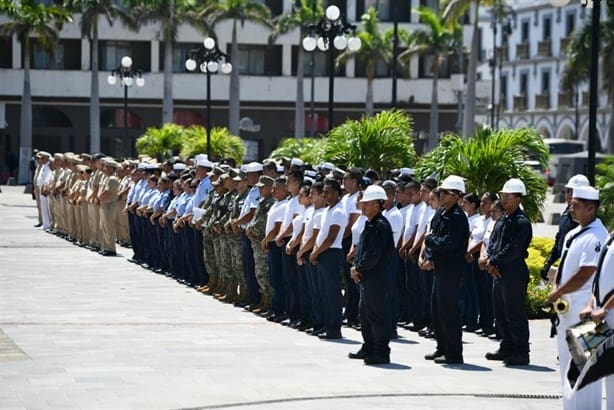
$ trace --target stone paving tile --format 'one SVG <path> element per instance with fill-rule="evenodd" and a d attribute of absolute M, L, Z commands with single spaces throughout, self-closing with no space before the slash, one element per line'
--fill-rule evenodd
<path fill-rule="evenodd" d="M 31 360 L 0 363 L 0 408 L 161 409 L 196 408 L 227 408 L 233 404 L 244 403 L 241 409 L 409 408 L 470 408 L 546 410 L 560 408 L 560 400 L 500 399 L 472 394 L 530 394 L 557 397 L 560 393 L 558 370 L 554 341 L 548 338 L 549 322 L 532 321 L 532 365 L 526 368 L 510 369 L 483 359 L 484 352 L 496 349 L 496 344 L 472 334 L 464 334 L 466 365 L 445 367 L 423 360 L 423 355 L 434 350 L 434 344 L 404 330 L 400 331 L 403 339 L 392 343 L 392 365 L 373 368 L 347 359 L 347 352 L 358 350 L 361 339 L 359 332 L 344 329 L 343 343 L 326 342 L 266 321 L 202 295 L 163 276 L 157 275 L 125 261 L 131 250 L 119 249 L 123 257 L 106 258 L 66 243 L 61 239 L 32 228 L 34 210 L 28 197 L 15 188 L 3 189 L 0 201 L 0 328 Z M 320 400 L 293 400 L 298 398 L 324 398 Z M 348 398 L 367 394 L 374 397 Z M 385 397 L 390 394 L 411 396 Z"/>

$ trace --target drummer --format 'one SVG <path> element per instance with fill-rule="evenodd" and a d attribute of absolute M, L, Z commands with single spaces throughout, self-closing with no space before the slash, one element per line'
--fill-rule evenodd
<path fill-rule="evenodd" d="M 559 313 L 559 323 L 557 327 L 557 342 L 563 392 L 567 383 L 567 375 L 570 358 L 569 348 L 565 338 L 565 330 L 578 322 L 580 313 L 591 295 L 591 287 L 599 259 L 600 252 L 608 239 L 608 231 L 597 216 L 599 205 L 599 193 L 594 187 L 574 187 L 572 200 L 570 206 L 570 213 L 573 220 L 579 223 L 577 227 L 568 232 L 565 237 L 561 259 L 556 278 L 556 285 L 553 291 L 547 296 L 547 301 L 553 303 L 560 299 L 568 303 L 568 310 L 564 313 Z M 563 406 L 564 410 L 589 409 L 596 409 L 601 408 L 601 383 L 593 383 L 580 390 L 570 397 L 563 397 Z"/>

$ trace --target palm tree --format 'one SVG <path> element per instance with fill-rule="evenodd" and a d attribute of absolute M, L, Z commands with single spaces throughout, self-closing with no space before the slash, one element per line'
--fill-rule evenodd
<path fill-rule="evenodd" d="M 154 127 L 147 128 L 144 134 L 136 140 L 136 148 L 138 153 L 162 160 L 177 155 L 182 148 L 186 139 L 184 127 L 176 124 L 169 123 L 161 126 L 160 128 Z"/>
<path fill-rule="evenodd" d="M 213 31 L 218 23 L 228 19 L 232 19 L 231 56 L 231 60 L 235 65 L 236 69 L 232 69 L 229 88 L 229 129 L 231 134 L 238 135 L 239 131 L 240 110 L 239 75 L 238 64 L 236 64 L 239 60 L 239 53 L 237 35 L 237 23 L 240 22 L 242 26 L 246 20 L 260 24 L 271 28 L 270 18 L 271 14 L 270 10 L 266 5 L 249 0 L 235 0 L 217 1 L 213 0 L 202 8 L 198 14 L 198 19 L 205 22 Z"/>
<path fill-rule="evenodd" d="M 614 3 L 606 2 L 608 9 L 606 20 L 601 22 L 600 32 L 601 44 L 600 58 L 602 63 L 601 72 L 604 77 L 602 84 L 604 90 L 608 96 L 610 111 L 609 136 L 607 150 L 610 153 L 614 153 Z M 591 24 L 589 23 L 575 33 L 568 47 L 568 58 L 563 77 L 563 87 L 569 90 L 572 90 L 581 83 L 588 81 L 590 77 L 591 28 Z"/>
<path fill-rule="evenodd" d="M 416 159 L 416 155 L 410 135 L 412 131 L 412 119 L 400 110 L 391 110 L 381 112 L 372 117 L 364 116 L 359 120 L 349 120 L 330 131 L 322 149 L 322 157 L 318 160 L 353 166 L 376 169 L 381 174 L 386 171 L 399 167 L 414 165 Z"/>
<path fill-rule="evenodd" d="M 538 219 L 548 186 L 541 176 L 532 169 L 525 161 L 529 159 L 529 154 L 543 166 L 547 165 L 549 152 L 540 135 L 536 130 L 527 128 L 515 130 L 506 129 L 495 132 L 491 128 L 484 127 L 479 129 L 468 139 L 452 134 L 445 136 L 438 147 L 423 157 L 416 172 L 423 177 L 435 173 L 441 179 L 452 174 L 461 176 L 466 179 L 467 192 L 474 192 L 480 194 L 487 192 L 498 192 L 509 178 L 520 178 L 525 184 L 528 194 L 522 202 L 525 211 L 533 222 Z"/>
<path fill-rule="evenodd" d="M 288 14 L 281 15 L 274 19 L 272 32 L 269 38 L 269 43 L 274 43 L 279 36 L 293 31 L 297 28 L 300 28 L 299 44 L 297 58 L 297 69 L 296 76 L 297 80 L 295 118 L 295 129 L 294 134 L 295 138 L 300 138 L 305 135 L 304 112 L 304 88 L 303 84 L 304 76 L 304 59 L 305 53 L 301 43 L 304 36 L 304 28 L 309 24 L 316 22 L 323 14 L 322 5 L 321 0 L 311 0 L 309 5 L 306 0 L 299 0 Z"/>
<path fill-rule="evenodd" d="M 379 30 L 378 23 L 378 12 L 374 7 L 370 6 L 366 13 L 361 16 L 361 20 L 363 25 L 363 30 L 358 33 L 361 43 L 360 49 L 356 51 L 351 51 L 347 49 L 338 56 L 336 61 L 338 65 L 344 63 L 351 58 L 355 58 L 365 65 L 367 77 L 366 108 L 366 114 L 372 116 L 374 111 L 373 102 L 373 82 L 377 64 L 383 62 L 390 66 L 392 59 L 392 41 L 393 33 L 392 28 L 383 33 Z M 404 35 L 400 32 L 400 36 Z"/>
<path fill-rule="evenodd" d="M 128 23 L 128 14 L 125 8 L 113 0 L 65 0 L 65 6 L 74 13 L 81 13 L 80 27 L 82 37 L 87 37 L 90 43 L 91 79 L 90 105 L 89 109 L 90 129 L 90 152 L 96 152 L 100 151 L 100 104 L 99 91 L 98 30 L 98 23 L 101 16 L 107 19 L 109 25 L 113 25 L 114 19 L 119 16 L 123 22 Z"/>
<path fill-rule="evenodd" d="M 270 153 L 269 158 L 299 158 L 308 163 L 313 164 L 317 164 L 322 156 L 322 148 L 326 142 L 326 138 L 305 138 L 301 139 L 291 138 L 283 138 L 280 142 L 277 148 Z"/>
<path fill-rule="evenodd" d="M 422 6 L 417 9 L 412 10 L 420 16 L 420 21 L 428 26 L 430 30 L 417 30 L 408 35 L 401 34 L 402 37 L 409 47 L 398 56 L 402 60 L 416 54 L 425 54 L 433 56 L 433 65 L 432 67 L 433 75 L 429 135 L 427 147 L 427 151 L 436 147 L 438 142 L 438 81 L 440 73 L 440 68 L 443 60 L 456 50 L 458 42 L 460 41 L 460 30 L 451 28 L 441 14 L 425 6 Z"/>
<path fill-rule="evenodd" d="M 163 78 L 163 94 L 162 123 L 171 123 L 173 120 L 173 94 L 172 79 L 173 69 L 172 64 L 173 50 L 173 46 L 176 41 L 178 28 L 183 23 L 194 23 L 192 12 L 194 11 L 195 2 L 191 0 L 129 0 L 133 17 L 134 17 L 138 25 L 148 24 L 154 22 L 160 24 L 164 47 Z"/>
<path fill-rule="evenodd" d="M 53 5 L 47 6 L 35 0 L 24 0 L 17 2 L 10 0 L 0 0 L 0 14 L 6 15 L 10 20 L 0 25 L 0 35 L 9 36 L 16 35 L 18 40 L 21 44 L 23 59 L 23 74 L 24 78 L 20 118 L 20 151 L 19 172 L 18 179 L 20 184 L 28 182 L 30 154 L 32 150 L 32 102 L 30 81 L 30 50 L 31 36 L 35 37 L 44 48 L 52 50 L 57 41 L 59 31 L 64 23 L 72 21 L 69 13 L 63 8 Z"/>
<path fill-rule="evenodd" d="M 242 162 L 246 152 L 246 148 L 245 144 L 241 138 L 229 132 L 228 128 L 222 127 L 213 127 L 211 130 L 211 160 L 218 160 L 222 158 L 232 158 L 237 164 Z M 207 151 L 207 132 L 205 127 L 194 125 L 184 129 L 183 143 L 180 155 L 184 157 L 187 156 L 193 156 Z"/>

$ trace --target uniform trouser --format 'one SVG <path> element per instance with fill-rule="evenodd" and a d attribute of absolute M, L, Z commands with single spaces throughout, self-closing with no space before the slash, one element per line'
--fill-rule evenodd
<path fill-rule="evenodd" d="M 233 271 L 232 252 L 231 246 L 232 248 L 231 240 L 228 234 L 224 233 L 220 235 L 221 250 L 222 252 L 221 258 L 224 267 L 223 272 L 225 282 L 226 281 L 231 281 L 235 279 L 235 276 Z"/>
<path fill-rule="evenodd" d="M 559 316 L 559 324 L 557 327 L 557 344 L 563 396 L 563 410 L 588 410 L 601 408 L 602 386 L 601 380 L 592 383 L 577 391 L 570 398 L 566 397 L 565 392 L 569 392 L 571 388 L 566 376 L 570 365 L 575 366 L 570 361 L 570 355 L 569 346 L 565 339 L 565 332 L 567 328 L 579 322 L 579 313 L 585 307 L 587 302 L 592 296 L 591 292 L 578 292 L 564 296 L 570 303 L 568 312 Z"/>
<path fill-rule="evenodd" d="M 240 233 L 234 233 L 234 232 L 228 235 L 231 247 L 231 258 L 232 270 L 233 276 L 238 283 L 241 290 L 241 294 L 244 295 L 247 288 L 247 286 L 244 274 L 242 255 L 242 246 L 241 237 Z"/>
<path fill-rule="evenodd" d="M 304 256 L 304 260 L 305 274 L 309 291 L 309 295 L 311 299 L 311 312 L 310 321 L 314 329 L 321 329 L 324 325 L 324 311 L 323 300 L 321 294 L 321 286 L 323 286 L 320 279 L 317 266 L 310 263 L 309 258 L 312 252 L 307 252 Z"/>
<path fill-rule="evenodd" d="M 165 262 L 166 266 L 165 270 L 171 274 L 175 274 L 177 270 L 177 250 L 176 243 L 177 239 L 172 227 L 173 220 L 167 219 L 165 227 L 163 229 L 163 233 L 166 255 Z"/>
<path fill-rule="evenodd" d="M 100 237 L 99 222 L 100 218 L 99 205 L 91 203 L 88 204 L 88 209 L 91 231 L 90 243 L 95 246 L 99 246 L 100 242 L 99 235 Z"/>
<path fill-rule="evenodd" d="M 285 288 L 285 310 L 287 314 L 292 321 L 297 319 L 301 316 L 300 303 L 300 296 L 299 283 L 296 260 L 296 256 L 293 254 L 288 255 L 285 251 L 285 247 L 288 241 L 288 237 L 283 241 L 283 245 L 281 248 L 283 275 L 283 279 Z"/>
<path fill-rule="evenodd" d="M 360 291 L 358 285 L 350 278 L 350 266 L 345 257 L 349 252 L 351 245 L 351 235 L 343 240 L 342 245 L 342 255 L 343 255 L 341 263 L 342 275 L 347 293 L 346 294 L 346 303 L 344 315 L 350 323 L 354 322 L 358 322 L 358 307 L 360 296 Z"/>
<path fill-rule="evenodd" d="M 321 293 L 323 297 L 325 317 L 325 326 L 327 333 L 336 333 L 340 332 L 342 317 L 343 299 L 341 293 L 339 273 L 343 259 L 342 249 L 334 248 L 330 248 L 319 255 L 317 267 L 322 278 L 323 286 Z"/>
<path fill-rule="evenodd" d="M 254 242 L 254 243 L 247 237 L 245 230 L 241 229 L 241 245 L 243 269 L 243 273 L 247 287 L 249 296 L 249 301 L 250 305 L 257 305 L 260 301 L 261 293 L 262 289 L 257 279 L 255 263 L 256 254 L 255 256 L 256 248 L 253 246 L 260 246 L 260 241 Z M 270 283 L 268 280 L 268 266 L 267 268 L 267 281 L 270 289 Z"/>
<path fill-rule="evenodd" d="M 363 341 L 363 345 L 362 349 L 368 356 L 372 355 L 381 358 L 389 358 L 390 351 L 389 347 L 390 335 L 391 331 L 390 326 L 390 314 L 389 303 L 390 305 L 389 295 L 391 287 L 389 281 L 384 278 L 373 278 L 373 280 L 361 284 L 360 312 L 361 330 Z M 383 275 L 390 275 L 386 268 Z"/>
<path fill-rule="evenodd" d="M 529 328 L 525 302 L 528 282 L 528 273 L 516 272 L 503 272 L 501 278 L 495 280 L 493 288 L 495 308 L 495 317 L 498 327 L 502 333 L 502 340 L 500 344 L 500 351 L 506 354 L 529 355 Z"/>
<path fill-rule="evenodd" d="M 179 277 L 178 278 L 188 282 L 192 280 L 193 274 L 192 256 L 190 255 L 190 251 L 193 247 L 191 243 L 194 239 L 194 237 L 189 226 L 184 226 L 180 231 L 181 241 L 180 241 L 182 249 L 181 256 L 183 268 L 183 271 L 179 273 Z"/>
<path fill-rule="evenodd" d="M 50 229 L 51 227 L 51 222 L 49 212 L 49 198 L 50 197 L 41 195 L 40 200 L 41 208 L 42 224 L 43 224 L 42 228 L 45 229 Z"/>
<path fill-rule="evenodd" d="M 463 277 L 462 295 L 463 303 L 462 319 L 464 323 L 470 326 L 475 326 L 477 323 L 479 312 L 478 295 L 476 279 L 478 269 L 477 262 L 473 262 L 466 265 Z"/>
<path fill-rule="evenodd" d="M 75 207 L 67 199 L 65 200 L 66 206 L 68 225 L 68 231 L 70 236 L 74 238 L 76 235 L 76 220 Z"/>
<path fill-rule="evenodd" d="M 257 305 L 260 299 L 260 295 L 265 297 L 269 297 L 273 295 L 273 290 L 270 283 L 269 274 L 268 255 L 262 251 L 259 240 L 256 239 L 250 242 L 253 254 L 253 259 L 255 263 L 255 279 L 258 287 L 257 291 L 258 295 L 253 297 L 248 278 L 246 278 L 248 286 L 248 290 L 250 298 L 250 304 Z"/>
<path fill-rule="evenodd" d="M 141 216 L 138 218 L 141 235 L 143 256 L 143 260 L 147 265 L 152 266 L 152 238 L 151 225 L 148 216 Z"/>
<path fill-rule="evenodd" d="M 447 359 L 452 360 L 462 359 L 462 325 L 460 311 L 460 297 L 462 277 L 462 273 L 457 271 L 443 270 L 436 270 L 434 276 L 434 281 L 432 299 L 432 322 L 436 337 L 438 351 L 443 353 Z"/>
<path fill-rule="evenodd" d="M 307 272 L 305 264 L 300 266 L 296 264 L 296 256 L 297 255 L 293 254 L 296 267 L 297 280 L 298 284 L 300 317 L 301 321 L 307 324 L 311 324 L 311 309 L 311 303 L 310 290 L 307 281 Z"/>
<path fill-rule="evenodd" d="M 427 326 L 431 327 L 432 321 L 432 308 L 431 310 L 432 302 L 432 297 L 434 280 L 434 276 L 433 271 L 423 271 L 424 275 L 425 283 L 426 294 L 425 303 L 425 322 Z"/>
<path fill-rule="evenodd" d="M 425 316 L 425 309 L 426 289 L 424 285 L 423 272 L 416 264 L 409 260 L 407 260 L 405 264 L 406 269 L 407 291 L 407 304 L 409 316 L 413 321 L 415 326 L 420 326 L 424 325 L 426 321 Z"/>
<path fill-rule="evenodd" d="M 216 275 L 218 275 L 220 280 L 224 281 L 226 277 L 225 273 L 226 269 L 224 265 L 223 254 L 222 249 L 223 247 L 222 240 L 219 234 L 215 233 L 212 235 L 213 249 L 214 247 L 215 262 L 217 269 Z"/>
<path fill-rule="evenodd" d="M 155 234 L 155 248 L 156 252 L 154 254 L 154 264 L 155 268 L 165 270 L 167 266 L 166 261 L 166 257 L 167 253 L 165 245 L 163 229 L 157 221 L 152 227 Z"/>
<path fill-rule="evenodd" d="M 215 276 L 219 275 L 219 270 L 216 261 L 214 243 L 214 237 L 210 234 L 203 231 L 203 256 L 206 270 L 210 276 Z"/>
<path fill-rule="evenodd" d="M 117 203 L 112 203 L 108 204 L 100 205 L 100 209 L 102 234 L 101 248 L 104 250 L 115 252 L 116 227 L 115 222 L 116 209 Z"/>
<path fill-rule="evenodd" d="M 203 235 L 201 231 L 193 227 L 191 230 L 194 237 L 193 244 L 194 248 L 193 251 L 196 277 L 194 283 L 192 284 L 200 286 L 208 282 L 208 275 L 205 269 L 204 258 L 203 239 Z"/>
<path fill-rule="evenodd" d="M 128 220 L 129 232 L 132 244 L 133 251 L 133 255 L 132 259 L 139 261 L 140 253 L 139 255 L 140 245 L 140 239 L 138 236 L 138 230 L 136 226 L 136 216 L 131 213 L 127 213 Z"/>
<path fill-rule="evenodd" d="M 491 275 L 487 271 L 483 271 L 478 268 L 475 271 L 477 285 L 479 304 L 479 319 L 478 323 L 480 328 L 489 330 L 494 328 L 493 299 L 492 286 L 493 288 L 493 280 Z"/>
<path fill-rule="evenodd" d="M 41 224 L 43 223 L 42 219 L 41 206 L 40 202 L 41 192 L 40 188 L 34 182 L 33 187 L 33 191 L 34 197 L 36 201 L 37 211 L 38 223 Z"/>
<path fill-rule="evenodd" d="M 285 305 L 286 307 L 285 299 L 286 297 L 283 277 L 282 256 L 282 249 L 276 245 L 274 241 L 268 242 L 268 262 L 270 283 L 273 289 L 272 308 L 273 312 L 278 316 L 281 316 L 285 314 Z"/>
<path fill-rule="evenodd" d="M 412 319 L 409 314 L 408 308 L 407 283 L 407 272 L 406 265 L 409 261 L 401 259 L 400 265 L 398 270 L 397 281 L 397 286 L 399 298 L 399 321 L 409 323 Z"/>
<path fill-rule="evenodd" d="M 91 235 L 89 223 L 88 218 L 89 213 L 88 212 L 88 206 L 86 202 L 78 206 L 81 217 L 81 229 L 82 235 L 81 242 L 86 243 Z"/>
<path fill-rule="evenodd" d="M 399 294 L 397 284 L 397 278 L 399 267 L 402 262 L 401 258 L 396 253 L 391 256 L 389 273 L 390 275 L 388 283 L 389 285 L 389 306 L 390 312 L 389 316 L 390 320 L 390 329 L 392 333 L 396 332 L 397 327 L 397 323 L 399 319 Z"/>
<path fill-rule="evenodd" d="M 56 228 L 56 216 L 55 218 L 56 210 L 56 200 L 55 196 L 49 194 L 48 199 L 48 205 L 51 229 L 55 230 Z M 40 219 L 39 223 L 43 224 L 42 223 L 42 216 L 40 213 L 40 208 L 38 210 Z M 37 200 L 40 206 L 40 198 L 37 197 Z"/>

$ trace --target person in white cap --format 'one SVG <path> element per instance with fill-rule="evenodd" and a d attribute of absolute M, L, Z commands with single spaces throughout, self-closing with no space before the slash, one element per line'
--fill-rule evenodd
<path fill-rule="evenodd" d="M 465 191 L 465 184 L 462 178 L 453 174 L 444 179 L 439 189 L 440 194 L 441 206 L 436 212 L 431 222 L 431 229 L 425 237 L 422 269 L 433 271 L 432 310 L 432 324 L 437 344 L 435 352 L 425 356 L 425 360 L 433 360 L 439 364 L 463 364 L 462 325 L 459 302 L 466 251 L 469 237 L 469 225 L 466 215 L 458 204 L 461 196 Z"/>
<path fill-rule="evenodd" d="M 565 186 L 566 190 L 566 200 L 567 206 L 561 215 L 559 221 L 559 227 L 556 235 L 554 244 L 546 261 L 541 271 L 541 278 L 546 281 L 549 279 L 548 274 L 552 265 L 559 259 L 562 253 L 564 239 L 567 233 L 579 225 L 578 223 L 571 218 L 570 211 L 570 206 L 572 199 L 573 189 L 577 187 L 586 187 L 590 185 L 587 177 L 581 174 L 578 174 L 571 177 Z"/>
<path fill-rule="evenodd" d="M 389 344 L 391 331 L 389 298 L 390 294 L 391 266 L 390 261 L 396 252 L 392 229 L 387 219 L 382 214 L 387 196 L 386 192 L 381 186 L 371 185 L 364 191 L 361 201 L 363 214 L 367 219 L 358 244 L 351 269 L 351 277 L 360 287 L 360 317 L 363 345 L 357 353 L 350 353 L 349 357 L 353 359 L 363 359 L 365 364 L 370 365 L 385 364 L 390 362 L 390 351 Z"/>
<path fill-rule="evenodd" d="M 521 200 L 527 193 L 524 183 L 520 179 L 512 178 L 506 182 L 500 192 L 501 202 L 505 210 L 505 215 L 499 220 L 492 233 L 488 249 L 488 259 L 486 263 L 486 269 L 494 279 L 493 291 L 496 325 L 501 330 L 502 338 L 498 351 L 486 353 L 487 360 L 494 360 L 503 361 L 506 366 L 520 366 L 529 364 L 529 328 L 525 302 L 529 277 L 529 271 L 525 260 L 528 256 L 528 248 L 532 238 L 532 230 L 531 223 L 520 207 Z"/>
<path fill-rule="evenodd" d="M 597 216 L 599 205 L 599 193 L 595 188 L 588 186 L 579 186 L 574 188 L 570 205 L 570 215 L 579 225 L 567 233 L 565 237 L 561 259 L 556 278 L 556 287 L 547 297 L 547 302 L 554 303 L 559 299 L 565 300 L 569 305 L 568 312 L 558 314 L 557 339 L 558 353 L 563 391 L 568 387 L 567 378 L 570 362 L 570 356 L 569 347 L 565 338 L 565 330 L 579 321 L 579 316 L 587 301 L 591 298 L 593 279 L 598 263 L 601 250 L 608 239 L 608 231 Z M 597 409 L 601 407 L 601 383 L 593 383 L 578 391 L 571 398 L 563 397 L 563 406 L 564 410 L 589 409 Z"/>

